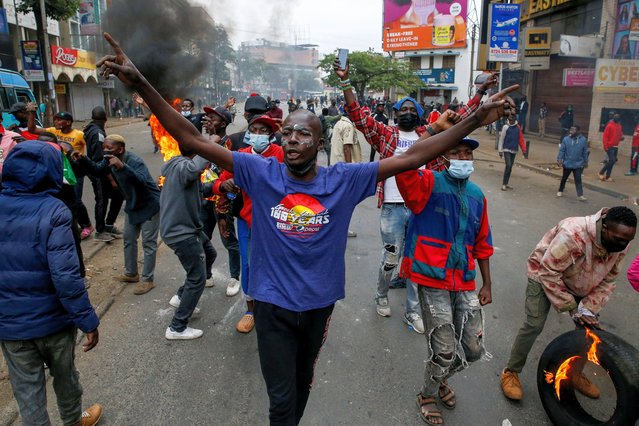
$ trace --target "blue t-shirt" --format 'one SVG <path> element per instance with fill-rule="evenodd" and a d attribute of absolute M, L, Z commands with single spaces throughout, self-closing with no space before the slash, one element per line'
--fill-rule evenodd
<path fill-rule="evenodd" d="M 289 310 L 299 312 L 328 306 L 345 297 L 345 255 L 348 227 L 353 211 L 358 203 L 375 193 L 378 163 L 337 164 L 329 168 L 319 167 L 317 176 L 312 181 L 300 181 L 289 176 L 285 165 L 272 158 L 237 152 L 233 152 L 235 183 L 252 198 L 252 222 L 250 252 L 249 294 L 256 300 L 271 303 Z"/>

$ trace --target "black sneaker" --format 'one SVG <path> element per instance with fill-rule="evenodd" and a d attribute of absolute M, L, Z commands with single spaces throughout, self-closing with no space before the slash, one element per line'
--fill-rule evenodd
<path fill-rule="evenodd" d="M 123 233 L 114 225 L 105 225 L 105 232 L 110 234 L 114 237 L 112 238 L 122 238 Z"/>
<path fill-rule="evenodd" d="M 116 237 L 114 235 L 110 233 L 105 231 L 106 232 L 99 232 L 94 234 L 94 240 L 98 241 L 107 242 L 113 241 Z"/>

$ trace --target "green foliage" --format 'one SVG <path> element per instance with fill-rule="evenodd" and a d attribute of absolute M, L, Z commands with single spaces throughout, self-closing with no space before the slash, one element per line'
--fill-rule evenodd
<path fill-rule="evenodd" d="M 75 15 L 80 7 L 80 0 L 45 0 L 46 15 L 53 20 L 65 20 Z M 17 7 L 18 12 L 25 13 L 34 12 L 38 18 L 41 12 L 39 5 L 40 4 L 39 0 L 21 0 Z"/>
<path fill-rule="evenodd" d="M 391 87 L 395 87 L 407 93 L 413 92 L 424 85 L 420 78 L 413 74 L 407 62 L 394 61 L 388 56 L 370 50 L 368 51 L 354 51 L 349 54 L 350 71 L 349 77 L 358 97 L 363 98 L 366 90 L 382 91 Z M 327 85 L 339 87 L 339 79 L 333 70 L 333 64 L 336 54 L 326 54 L 317 66 L 327 75 L 322 79 Z"/>

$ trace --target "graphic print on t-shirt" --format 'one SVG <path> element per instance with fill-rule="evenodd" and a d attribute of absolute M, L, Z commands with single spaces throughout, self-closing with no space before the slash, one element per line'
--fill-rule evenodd
<path fill-rule="evenodd" d="M 313 197 L 306 194 L 298 193 L 286 195 L 278 205 L 271 208 L 271 217 L 276 220 L 276 226 L 281 232 L 290 237 L 304 239 L 309 238 L 319 232 L 323 226 L 328 224 L 330 220 L 330 213 L 318 200 Z"/>

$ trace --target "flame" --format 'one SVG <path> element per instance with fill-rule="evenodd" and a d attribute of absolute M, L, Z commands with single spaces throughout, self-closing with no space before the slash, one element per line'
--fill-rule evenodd
<path fill-rule="evenodd" d="M 164 184 L 165 178 L 166 177 L 162 175 L 158 177 L 158 187 L 162 188 Z"/>
<path fill-rule="evenodd" d="M 561 382 L 569 378 L 569 374 L 571 370 L 573 361 L 582 357 L 578 356 L 573 356 L 565 360 L 564 360 L 555 373 L 544 371 L 546 383 L 550 384 L 554 383 L 555 391 L 558 399 L 561 400 L 560 392 Z M 588 360 L 597 365 L 601 365 L 596 352 L 598 344 L 601 343 L 601 339 L 587 327 L 586 329 L 586 338 L 589 338 L 593 341 L 588 350 L 587 355 Z"/>
<path fill-rule="evenodd" d="M 158 143 L 160 150 L 163 155 L 163 160 L 166 162 L 176 156 L 181 155 L 178 143 L 163 127 L 155 115 L 151 115 L 149 122 L 152 132 L 154 140 Z M 172 106 L 177 110 L 182 102 L 178 97 L 172 102 Z"/>

